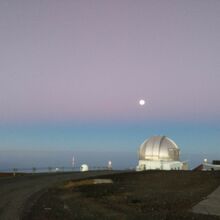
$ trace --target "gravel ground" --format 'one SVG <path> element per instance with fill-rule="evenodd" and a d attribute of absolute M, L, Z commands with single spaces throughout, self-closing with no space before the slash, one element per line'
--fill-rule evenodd
<path fill-rule="evenodd" d="M 29 212 L 23 216 L 23 220 L 57 220 L 66 219 L 66 220 L 75 219 L 148 219 L 152 220 L 157 219 L 196 219 L 200 220 L 207 219 L 220 219 L 216 216 L 195 214 L 191 212 L 191 208 L 209 194 L 220 185 L 220 172 L 208 172 L 176 171 L 148 171 L 144 172 L 137 172 L 110 175 L 101 177 L 113 180 L 113 184 L 91 184 L 89 180 L 87 184 L 82 184 L 76 183 L 68 189 L 64 188 L 65 184 L 59 185 L 50 189 L 42 195 Z"/>
<path fill-rule="evenodd" d="M 43 192 L 45 192 L 48 187 L 52 187 L 53 185 L 64 181 L 68 179 L 74 179 L 87 178 L 91 176 L 95 176 L 109 173 L 109 171 L 98 171 L 92 172 L 82 173 L 78 172 L 42 174 L 27 175 L 23 176 L 7 177 L 0 177 L 0 220 L 19 220 L 23 218 L 20 216 L 31 208 L 35 201 L 37 199 L 41 196 Z"/>

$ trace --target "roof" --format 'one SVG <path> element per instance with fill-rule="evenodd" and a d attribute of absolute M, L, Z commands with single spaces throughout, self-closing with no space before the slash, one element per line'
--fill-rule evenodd
<path fill-rule="evenodd" d="M 165 136 L 154 136 L 144 141 L 141 145 L 138 152 L 139 156 L 139 160 L 158 160 L 175 161 L 179 161 L 179 148 L 176 143 L 172 140 Z"/>

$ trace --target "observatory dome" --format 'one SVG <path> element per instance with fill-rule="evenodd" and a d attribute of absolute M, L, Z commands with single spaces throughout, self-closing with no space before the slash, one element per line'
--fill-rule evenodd
<path fill-rule="evenodd" d="M 139 156 L 139 160 L 152 160 L 156 161 L 160 160 L 167 161 L 179 161 L 179 148 L 176 143 L 172 140 L 165 136 L 154 136 L 144 141 L 141 145 L 138 152 Z"/>
<path fill-rule="evenodd" d="M 80 167 L 80 171 L 83 172 L 85 172 L 89 170 L 89 168 L 87 164 L 82 164 Z"/>

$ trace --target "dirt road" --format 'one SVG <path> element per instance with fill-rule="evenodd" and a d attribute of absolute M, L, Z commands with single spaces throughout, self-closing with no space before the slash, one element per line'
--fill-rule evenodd
<path fill-rule="evenodd" d="M 109 171 L 96 171 L 83 173 L 78 172 L 70 173 L 63 173 L 43 174 L 39 174 L 24 176 L 10 177 L 0 178 L 0 220 L 19 220 L 24 206 L 30 199 L 36 193 L 44 190 L 56 183 L 69 179 L 79 179 L 88 177 L 92 176 L 96 176 L 108 173 L 112 173 Z"/>

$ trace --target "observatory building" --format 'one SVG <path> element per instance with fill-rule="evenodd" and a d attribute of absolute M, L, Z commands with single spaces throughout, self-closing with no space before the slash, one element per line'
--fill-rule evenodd
<path fill-rule="evenodd" d="M 83 172 L 89 171 L 89 168 L 87 164 L 82 164 L 80 167 L 80 171 Z"/>
<path fill-rule="evenodd" d="M 220 171 L 220 160 L 213 160 L 212 163 L 208 162 L 208 160 L 206 159 L 204 159 L 203 166 L 202 165 L 203 169 L 202 170 L 206 171 L 211 170 L 212 171 L 216 170 Z"/>
<path fill-rule="evenodd" d="M 180 150 L 176 143 L 167 137 L 165 136 L 153 136 L 143 142 L 140 147 L 138 151 L 139 161 L 138 165 L 136 168 L 137 171 L 150 170 L 187 170 L 189 165 L 185 162 L 180 162 L 179 157 Z"/>

